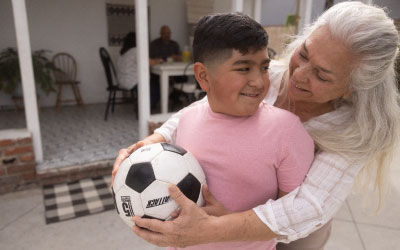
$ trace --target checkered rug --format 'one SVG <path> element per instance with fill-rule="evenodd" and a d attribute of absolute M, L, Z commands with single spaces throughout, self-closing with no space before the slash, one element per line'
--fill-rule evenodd
<path fill-rule="evenodd" d="M 53 223 L 70 219 L 87 215 L 93 214 L 112 209 L 114 209 L 113 197 L 109 188 L 110 176 L 105 176 L 103 177 L 99 177 L 84 179 L 77 181 L 63 184 L 49 185 L 43 186 L 43 190 L 45 213 L 46 224 Z"/>

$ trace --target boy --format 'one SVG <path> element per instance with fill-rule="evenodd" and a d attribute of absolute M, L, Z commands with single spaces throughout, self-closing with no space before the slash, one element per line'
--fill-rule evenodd
<path fill-rule="evenodd" d="M 263 100 L 268 90 L 269 84 L 268 66 L 270 61 L 267 50 L 268 37 L 262 26 L 247 16 L 240 14 L 218 14 L 204 17 L 200 20 L 196 28 L 193 42 L 194 70 L 195 76 L 202 89 L 207 92 L 208 103 L 202 102 L 191 106 L 183 111 L 177 129 L 176 144 L 190 151 L 198 160 L 206 175 L 209 189 L 220 202 L 230 211 L 244 211 L 291 191 L 301 184 L 313 159 L 314 148 L 312 140 L 297 117 L 289 112 L 267 105 Z M 275 249 L 275 241 L 266 242 L 235 242 L 213 243 L 190 247 L 184 249 L 253 249 Z"/>

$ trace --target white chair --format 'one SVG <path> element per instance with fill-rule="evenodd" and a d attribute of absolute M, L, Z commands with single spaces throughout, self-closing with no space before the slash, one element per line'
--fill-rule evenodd
<path fill-rule="evenodd" d="M 172 81 L 172 91 L 171 96 L 173 99 L 177 99 L 176 98 L 186 106 L 204 96 L 205 94 L 198 85 L 198 84 L 195 80 L 195 78 L 191 76 L 188 76 L 186 77 L 187 81 L 181 82 L 175 82 L 173 78 Z M 188 68 L 192 63 L 188 63 L 184 70 L 184 75 L 186 76 L 186 72 Z"/>

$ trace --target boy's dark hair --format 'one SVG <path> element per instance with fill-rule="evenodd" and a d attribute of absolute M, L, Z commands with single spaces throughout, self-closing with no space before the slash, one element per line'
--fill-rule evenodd
<path fill-rule="evenodd" d="M 240 13 L 227 13 L 223 14 L 218 14 L 208 15 L 201 18 L 197 25 L 194 33 L 193 48 L 193 56 L 194 62 L 203 62 L 215 59 L 230 58 L 232 55 L 232 49 L 238 50 L 241 54 L 246 54 L 250 52 L 254 52 L 267 47 L 268 43 L 268 35 L 262 26 L 248 16 Z"/>

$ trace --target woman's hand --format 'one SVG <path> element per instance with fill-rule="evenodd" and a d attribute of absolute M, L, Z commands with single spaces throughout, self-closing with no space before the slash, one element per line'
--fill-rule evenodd
<path fill-rule="evenodd" d="M 163 247 L 168 246 L 181 248 L 194 245 L 216 242 L 235 241 L 259 241 L 270 240 L 278 236 L 269 229 L 257 216 L 253 210 L 249 210 L 238 213 L 231 213 L 219 217 L 208 215 L 205 210 L 199 207 L 192 201 L 185 196 L 174 184 L 169 187 L 170 197 L 176 201 L 181 209 L 179 216 L 173 220 L 169 221 L 162 221 L 155 219 L 144 219 L 137 216 L 133 217 L 133 221 L 136 225 L 131 229 L 140 237 L 152 244 Z M 222 205 L 214 205 L 220 208 L 212 210 L 218 214 L 225 210 Z"/>
<path fill-rule="evenodd" d="M 152 244 L 163 247 L 167 246 L 180 247 L 185 247 L 205 243 L 210 241 L 210 235 L 207 235 L 210 228 L 209 224 L 211 219 L 215 217 L 207 215 L 207 213 L 184 195 L 176 185 L 171 185 L 169 189 L 170 197 L 177 202 L 181 209 L 180 215 L 176 219 L 169 221 L 162 221 L 155 219 L 144 219 L 136 216 L 132 219 L 136 225 L 132 229 L 137 235 Z"/>

